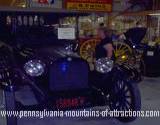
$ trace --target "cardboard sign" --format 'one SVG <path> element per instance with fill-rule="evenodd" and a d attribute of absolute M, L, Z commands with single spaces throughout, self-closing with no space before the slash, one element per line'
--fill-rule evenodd
<path fill-rule="evenodd" d="M 72 40 L 76 39 L 75 28 L 58 28 L 58 39 L 65 39 Z"/>
<path fill-rule="evenodd" d="M 147 56 L 154 56 L 154 52 L 152 51 L 147 51 Z"/>

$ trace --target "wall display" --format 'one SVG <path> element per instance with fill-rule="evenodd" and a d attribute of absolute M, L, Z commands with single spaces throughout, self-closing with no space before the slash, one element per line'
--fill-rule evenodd
<path fill-rule="evenodd" d="M 98 28 L 100 24 L 104 24 L 105 27 L 107 23 L 107 16 L 103 15 L 96 14 L 92 14 L 92 15 L 84 17 L 80 17 L 79 20 L 79 34 L 80 38 L 86 38 L 84 39 L 92 38 L 97 36 L 97 28 Z"/>
<path fill-rule="evenodd" d="M 125 16 L 121 15 L 123 16 L 118 16 L 112 20 L 112 22 L 110 24 L 111 29 L 117 30 L 119 33 L 124 32 L 129 29 L 135 27 L 136 27 L 136 23 L 139 22 L 141 22 L 142 27 L 146 27 L 147 25 L 147 17 L 145 16 Z"/>
<path fill-rule="evenodd" d="M 33 17 L 31 15 L 29 18 L 29 25 L 32 26 L 34 22 L 33 19 Z"/>
<path fill-rule="evenodd" d="M 2 6 L 15 7 L 26 7 L 26 4 L 28 0 L 0 0 L 0 5 Z"/>
<path fill-rule="evenodd" d="M 150 42 L 149 40 L 150 43 L 148 44 L 152 44 L 151 43 L 155 45 L 159 44 L 160 46 L 160 17 L 158 16 L 148 16 L 148 35 L 150 39 L 149 38 Z"/>
<path fill-rule="evenodd" d="M 11 17 L 9 16 L 7 16 L 6 19 L 6 23 L 7 25 L 11 25 L 12 21 Z"/>
<path fill-rule="evenodd" d="M 20 17 L 19 15 L 17 19 L 19 21 L 17 22 L 20 27 L 23 23 L 21 15 Z"/>
<path fill-rule="evenodd" d="M 32 7 L 38 7 L 51 8 L 62 8 L 62 0 L 30 0 L 29 2 L 29 6 Z"/>
<path fill-rule="evenodd" d="M 39 17 L 40 25 L 43 25 L 45 22 L 43 17 L 41 15 L 40 19 Z"/>
<path fill-rule="evenodd" d="M 34 25 L 38 25 L 39 21 L 38 23 L 39 19 L 38 21 L 38 16 L 36 14 L 34 17 Z"/>
<path fill-rule="evenodd" d="M 24 16 L 23 19 L 23 23 L 26 27 L 28 24 L 28 20 L 27 16 Z"/>
<path fill-rule="evenodd" d="M 84 16 L 80 16 L 78 19 L 78 30 L 79 38 L 82 38 L 87 39 L 91 37 L 95 37 L 97 34 L 97 29 L 101 23 L 105 25 L 106 27 L 107 19 L 107 15 L 101 14 L 90 14 L 92 15 Z M 74 17 L 65 17 L 60 19 L 60 23 L 61 27 L 76 28 L 76 18 Z"/>
<path fill-rule="evenodd" d="M 88 11 L 93 11 L 97 12 L 95 11 L 111 12 L 112 10 L 112 0 L 65 0 L 65 5 L 66 9 L 73 10 Z"/>
<path fill-rule="evenodd" d="M 45 24 L 45 21 L 43 16 L 39 16 L 35 15 L 31 16 L 21 15 L 16 16 L 16 17 L 8 15 L 6 18 L 6 25 L 10 25 L 25 26 L 34 26 L 32 25 L 37 26 L 41 25 L 39 26 L 41 26 Z"/>

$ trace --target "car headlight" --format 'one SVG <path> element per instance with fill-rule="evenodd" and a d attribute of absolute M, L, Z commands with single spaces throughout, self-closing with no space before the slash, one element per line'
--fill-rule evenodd
<path fill-rule="evenodd" d="M 24 68 L 25 72 L 29 75 L 33 77 L 37 77 L 43 74 L 45 70 L 45 64 L 43 63 L 39 60 L 32 60 L 28 61 L 26 64 L 25 62 Z"/>
<path fill-rule="evenodd" d="M 103 73 L 107 73 L 111 71 L 114 65 L 114 64 L 113 60 L 112 60 L 108 58 L 102 58 L 98 59 L 95 63 L 95 67 L 98 72 Z"/>

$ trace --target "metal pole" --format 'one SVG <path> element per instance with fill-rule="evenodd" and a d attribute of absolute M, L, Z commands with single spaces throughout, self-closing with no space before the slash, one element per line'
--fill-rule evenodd
<path fill-rule="evenodd" d="M 157 35 L 159 38 L 160 32 L 160 17 L 158 17 L 158 31 Z"/>
<path fill-rule="evenodd" d="M 76 16 L 76 40 L 79 40 L 79 16 Z"/>

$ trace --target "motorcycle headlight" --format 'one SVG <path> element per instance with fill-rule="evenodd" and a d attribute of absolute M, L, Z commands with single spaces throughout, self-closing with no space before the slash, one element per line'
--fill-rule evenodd
<path fill-rule="evenodd" d="M 114 64 L 113 60 L 112 60 L 108 58 L 101 58 L 97 60 L 95 64 L 95 67 L 98 72 L 103 73 L 107 73 L 111 71 L 114 65 Z"/>
<path fill-rule="evenodd" d="M 24 68 L 25 72 L 29 75 L 33 77 L 37 77 L 43 74 L 45 70 L 45 64 L 43 63 L 39 60 L 32 60 L 28 61 L 26 64 L 25 62 Z"/>

